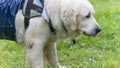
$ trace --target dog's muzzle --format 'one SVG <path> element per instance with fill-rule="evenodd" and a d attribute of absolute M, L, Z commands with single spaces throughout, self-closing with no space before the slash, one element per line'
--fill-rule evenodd
<path fill-rule="evenodd" d="M 88 33 L 85 31 L 83 31 L 83 34 L 87 36 L 91 36 L 96 37 L 97 35 L 101 30 L 101 28 L 100 27 L 96 27 L 92 32 Z"/>

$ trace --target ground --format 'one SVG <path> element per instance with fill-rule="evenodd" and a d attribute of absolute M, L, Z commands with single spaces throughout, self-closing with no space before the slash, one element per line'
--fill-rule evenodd
<path fill-rule="evenodd" d="M 64 65 L 68 68 L 104 68 L 120 68 L 120 0 L 90 0 L 90 1 L 93 5 L 95 9 L 96 13 L 95 12 L 95 17 L 100 25 L 102 29 L 102 30 L 97 38 L 90 37 L 84 36 L 83 35 L 77 38 L 77 42 L 74 46 L 72 43 L 71 39 L 65 40 L 63 40 L 57 43 L 58 54 L 59 58 L 59 62 L 63 65 Z M 0 68 L 23 68 L 27 67 L 25 65 L 26 60 L 25 59 L 25 47 L 18 45 L 14 42 L 5 40 L 0 40 Z"/>

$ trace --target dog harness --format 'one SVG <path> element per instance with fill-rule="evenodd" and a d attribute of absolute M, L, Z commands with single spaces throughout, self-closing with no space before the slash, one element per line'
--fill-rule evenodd
<path fill-rule="evenodd" d="M 43 11 L 44 5 L 44 0 L 25 0 L 24 6 L 23 7 L 23 8 L 22 12 L 23 10 L 24 20 L 25 28 L 26 30 L 29 25 L 29 22 L 30 18 L 41 16 Z"/>
<path fill-rule="evenodd" d="M 29 20 L 34 17 L 36 17 L 40 16 L 38 17 L 42 16 L 45 20 L 46 21 L 48 22 L 50 30 L 53 34 L 56 34 L 56 30 L 53 28 L 51 20 L 48 16 L 46 10 L 45 12 L 44 4 L 44 0 L 26 0 L 23 7 L 23 11 L 25 26 L 25 28 L 26 30 L 29 25 Z"/>
<path fill-rule="evenodd" d="M 44 5 L 44 0 L 25 0 L 25 2 L 23 8 L 23 15 L 28 18 L 37 17 L 37 16 L 41 16 L 43 11 Z"/>

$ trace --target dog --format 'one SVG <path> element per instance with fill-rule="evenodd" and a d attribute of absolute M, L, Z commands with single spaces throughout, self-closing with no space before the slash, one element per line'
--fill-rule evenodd
<path fill-rule="evenodd" d="M 21 43 L 24 42 L 25 42 L 26 46 L 26 52 L 27 60 L 29 67 L 30 68 L 44 68 L 44 63 L 46 62 L 51 68 L 56 67 L 61 68 L 65 68 L 63 65 L 62 67 L 58 61 L 56 46 L 56 42 L 61 39 L 65 39 L 70 37 L 74 38 L 82 34 L 88 36 L 92 36 L 94 37 L 98 35 L 98 34 L 101 30 L 100 26 L 97 23 L 94 17 L 94 13 L 95 13 L 94 9 L 90 2 L 87 0 L 45 0 L 44 5 L 44 7 L 51 22 L 51 26 L 49 26 L 50 23 L 45 20 L 44 17 L 35 17 L 30 19 L 29 25 L 27 29 L 25 31 L 24 24 L 24 17 L 21 10 L 19 11 L 18 12 L 16 16 L 15 23 L 16 29 L 17 41 Z M 53 33 L 50 28 L 54 29 Z"/>

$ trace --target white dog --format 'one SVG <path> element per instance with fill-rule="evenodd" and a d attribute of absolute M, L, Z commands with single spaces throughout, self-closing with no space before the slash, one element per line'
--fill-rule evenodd
<path fill-rule="evenodd" d="M 57 40 L 64 39 L 70 37 L 76 37 L 81 34 L 83 34 L 89 36 L 96 36 L 101 30 L 94 17 L 94 10 L 92 6 L 88 1 L 89 0 L 45 0 L 45 8 L 48 15 L 52 23 L 52 27 L 55 29 L 55 33 L 53 33 L 50 31 L 50 27 L 43 17 L 37 17 L 30 19 L 29 27 L 28 27 L 26 31 L 24 28 L 24 18 L 21 11 L 18 12 L 16 18 L 16 27 L 17 41 L 19 42 L 23 42 L 23 40 L 26 44 L 27 50 L 27 59 L 30 68 L 44 68 L 44 60 L 46 60 L 50 66 L 51 67 L 58 66 L 56 67 L 62 68 L 62 67 L 59 63 L 57 58 L 56 49 L 56 45 L 55 45 Z"/>

